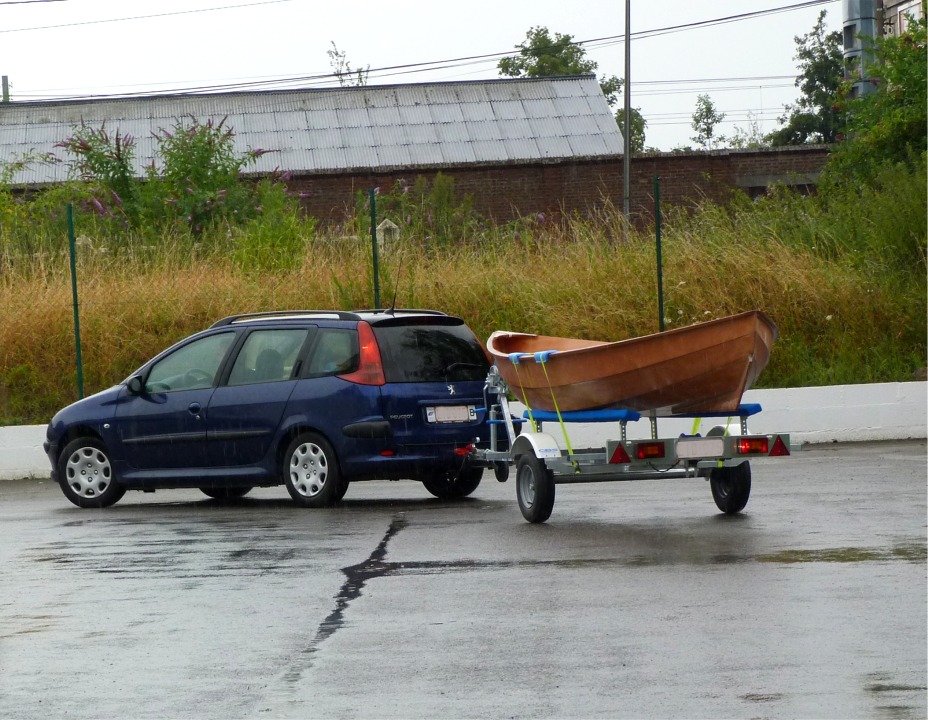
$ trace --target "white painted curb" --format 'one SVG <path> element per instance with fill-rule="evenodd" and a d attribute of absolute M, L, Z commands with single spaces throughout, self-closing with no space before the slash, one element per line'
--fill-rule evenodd
<path fill-rule="evenodd" d="M 819 443 L 919 439 L 928 439 L 928 382 L 906 382 L 747 391 L 742 401 L 762 404 L 763 412 L 749 419 L 749 431 L 756 433 L 790 433 L 792 443 Z M 0 480 L 33 477 L 47 478 L 49 474 L 49 462 L 42 448 L 46 427 L 42 425 L 0 427 Z M 618 436 L 618 432 L 608 425 L 578 423 L 567 426 L 573 447 L 601 447 L 606 439 Z M 658 429 L 663 437 L 692 432 L 693 420 L 660 420 Z M 628 436 L 633 439 L 650 436 L 650 424 L 644 421 L 628 425 Z M 706 419 L 700 428 L 701 432 L 718 423 L 718 419 Z M 560 430 L 548 423 L 547 430 L 558 437 Z"/>

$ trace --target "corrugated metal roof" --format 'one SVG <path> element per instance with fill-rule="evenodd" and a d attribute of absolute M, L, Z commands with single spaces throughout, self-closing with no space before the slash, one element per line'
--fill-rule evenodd
<path fill-rule="evenodd" d="M 249 148 L 271 150 L 248 169 L 261 174 L 278 169 L 300 174 L 446 166 L 477 163 L 507 163 L 621 156 L 623 138 L 594 76 L 560 78 L 524 79 L 194 95 L 58 102 L 0 104 L 0 162 L 16 161 L 28 153 L 53 152 L 64 161 L 73 159 L 54 145 L 69 136 L 81 124 L 135 137 L 137 169 L 140 176 L 157 148 L 150 134 L 192 119 L 222 121 L 235 132 L 235 151 L 244 152 Z M 64 180 L 68 176 L 66 163 L 55 165 L 36 164 L 14 175 L 16 184 L 38 184 Z"/>

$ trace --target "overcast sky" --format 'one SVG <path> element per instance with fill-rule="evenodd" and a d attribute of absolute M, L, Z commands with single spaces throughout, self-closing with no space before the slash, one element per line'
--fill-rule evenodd
<path fill-rule="evenodd" d="M 498 0 L 377 2 L 360 0 L 65 0 L 13 4 L 0 0 L 0 73 L 9 77 L 13 101 L 137 92 L 176 92 L 188 88 L 318 76 L 333 72 L 327 52 L 333 40 L 352 65 L 372 68 L 369 84 L 468 80 L 498 77 L 498 57 L 449 63 L 438 69 L 410 72 L 416 68 L 379 72 L 374 69 L 512 52 L 533 25 L 571 36 L 577 41 L 600 40 L 585 46 L 600 75 L 624 75 L 625 2 L 621 0 Z M 719 111 L 727 113 L 721 131 L 729 135 L 736 125 L 747 131 L 751 116 L 763 133 L 775 129 L 784 104 L 796 100 L 795 36 L 811 32 L 819 12 L 826 9 L 829 30 L 841 29 L 841 0 L 814 3 L 795 0 L 631 0 L 631 30 L 633 34 L 781 8 L 785 11 L 700 27 L 677 29 L 631 40 L 632 103 L 647 119 L 646 144 L 664 150 L 691 143 L 691 118 L 698 93 L 708 93 Z M 291 87 L 327 86 L 331 79 L 295 80 Z"/>

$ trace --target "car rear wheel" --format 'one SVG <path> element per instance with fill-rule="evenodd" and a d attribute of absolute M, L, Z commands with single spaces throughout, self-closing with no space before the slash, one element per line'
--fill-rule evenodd
<path fill-rule="evenodd" d="M 252 490 L 252 487 L 231 487 L 225 488 L 206 487 L 200 489 L 204 494 L 211 498 L 221 501 L 228 501 L 238 499 L 244 496 Z"/>
<path fill-rule="evenodd" d="M 116 479 L 105 445 L 99 439 L 88 437 L 80 437 L 68 443 L 59 457 L 57 470 L 60 487 L 67 499 L 77 506 L 85 508 L 101 508 L 113 505 L 125 494 L 125 490 Z"/>
<path fill-rule="evenodd" d="M 481 482 L 483 474 L 483 467 L 467 467 L 458 473 L 444 472 L 423 480 L 423 484 L 428 491 L 437 498 L 447 500 L 465 498 L 474 492 Z"/>
<path fill-rule="evenodd" d="M 284 456 L 283 470 L 283 479 L 289 493 L 296 503 L 305 507 L 323 507 L 331 505 L 339 501 L 348 487 L 343 486 L 334 451 L 329 443 L 321 436 L 315 433 L 305 433 L 292 440 Z"/>

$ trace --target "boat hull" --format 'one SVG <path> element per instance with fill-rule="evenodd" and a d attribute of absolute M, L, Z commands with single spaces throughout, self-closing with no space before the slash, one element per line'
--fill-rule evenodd
<path fill-rule="evenodd" d="M 732 412 L 738 409 L 744 391 L 750 388 L 769 361 L 770 349 L 779 334 L 776 326 L 762 311 L 752 311 L 647 336 L 611 343 L 498 331 L 491 334 L 487 346 L 503 378 L 520 400 L 537 409 L 569 411 L 602 408 L 621 408 L 659 415 Z M 552 351 L 543 364 L 528 356 L 513 362 L 512 353 L 528 354 L 543 353 Z"/>

